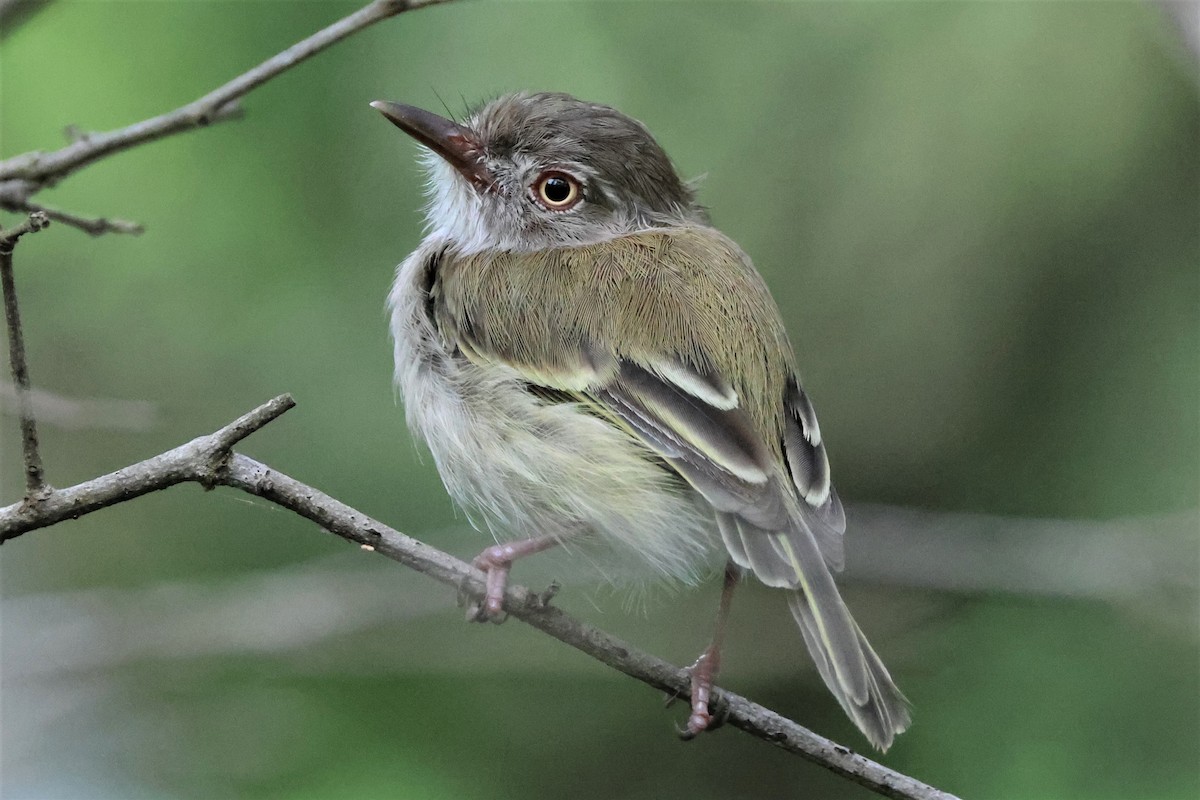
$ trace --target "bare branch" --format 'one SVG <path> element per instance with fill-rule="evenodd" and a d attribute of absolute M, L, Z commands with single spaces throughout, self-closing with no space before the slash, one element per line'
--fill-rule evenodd
<path fill-rule="evenodd" d="M 201 437 L 162 454 L 85 483 L 51 492 L 37 504 L 19 503 L 0 510 L 0 544 L 33 529 L 44 527 L 190 480 L 212 487 L 220 483 L 217 477 L 231 446 L 296 405 L 290 395 L 280 395 L 210 435 Z"/>
<path fill-rule="evenodd" d="M 93 236 L 97 236 L 107 233 L 118 233 L 134 235 L 139 235 L 145 230 L 140 223 L 121 219 L 91 218 L 78 215 L 31 202 L 23 202 L 19 204 L 21 210 L 44 213 L 49 219 L 83 231 Z"/>
<path fill-rule="evenodd" d="M 50 222 L 46 214 L 39 212 L 34 212 L 14 228 L 6 230 L 0 230 L 0 252 L 11 254 L 15 247 L 16 242 L 24 235 L 39 231 L 49 226 Z"/>
<path fill-rule="evenodd" d="M 208 437 L 211 449 L 215 452 L 229 451 L 233 446 L 295 406 L 295 402 L 289 393 L 276 397 L 237 419 Z"/>
<path fill-rule="evenodd" d="M 178 133 L 237 117 L 240 113 L 237 100 L 269 80 L 356 32 L 400 13 L 446 2 L 451 0 L 375 0 L 373 2 L 281 52 L 202 97 L 173 111 L 113 131 L 93 133 L 74 132 L 72 144 L 52 152 L 33 151 L 0 161 L 0 206 L 11 211 L 30 210 L 29 200 L 34 194 L 98 160 L 124 150 Z M 63 216 L 62 221 L 96 234 L 114 230 L 126 232 L 119 224 L 96 221 L 91 228 L 77 223 L 86 220 L 63 212 L 53 212 Z M 68 222 L 67 215 L 77 222 Z"/>
<path fill-rule="evenodd" d="M 44 490 L 44 472 L 39 451 L 36 425 L 30 395 L 30 384 L 13 270 L 13 254 L 16 243 L 25 234 L 35 232 L 49 225 L 50 221 L 43 213 L 35 212 L 13 229 L 0 232 L 0 285 L 2 289 L 7 330 L 9 342 L 10 364 L 17 395 L 17 404 L 20 416 L 27 492 L 26 499 L 33 500 Z"/>
<path fill-rule="evenodd" d="M 272 78 L 364 28 L 397 14 L 450 0 L 376 0 L 361 9 L 290 47 L 200 98 L 171 112 L 113 131 L 83 135 L 66 147 L 50 153 L 30 152 L 0 162 L 0 180 L 24 179 L 38 185 L 31 192 L 54 183 L 72 173 L 106 156 L 131 147 L 228 118 L 227 106 Z"/>
<path fill-rule="evenodd" d="M 183 482 L 232 487 L 273 502 L 319 524 L 322 528 L 478 598 L 485 592 L 485 575 L 470 565 L 407 536 L 317 490 L 228 448 L 292 407 L 293 401 L 286 395 L 270 401 L 218 431 L 147 460 L 74 487 L 55 491 L 36 505 L 20 503 L 0 509 L 0 542 Z M 954 800 L 953 796 L 878 764 L 732 692 L 714 690 L 714 703 L 727 710 L 727 723 L 811 761 L 887 797 L 908 800 Z M 690 689 L 688 672 L 640 650 L 543 602 L 539 595 L 521 586 L 509 585 L 503 608 L 512 616 L 606 664 L 657 689 L 679 695 Z"/>

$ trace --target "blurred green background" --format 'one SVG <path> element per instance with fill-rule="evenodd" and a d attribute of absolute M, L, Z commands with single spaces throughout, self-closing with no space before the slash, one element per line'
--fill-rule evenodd
<path fill-rule="evenodd" d="M 92 239 L 60 224 L 21 243 L 16 261 L 33 377 L 39 387 L 76 402 L 42 423 L 49 481 L 68 486 L 204 434 L 279 392 L 293 392 L 300 406 L 243 444 L 245 451 L 409 533 L 467 558 L 486 544 L 454 511 L 394 404 L 383 305 L 393 268 L 421 239 L 421 184 L 413 144 L 366 106 L 377 97 L 450 110 L 511 89 L 556 89 L 614 105 L 647 122 L 686 176 L 706 175 L 701 193 L 717 224 L 753 256 L 784 311 L 850 513 L 847 600 L 915 707 L 915 725 L 884 758 L 887 764 L 968 798 L 1194 798 L 1200 795 L 1200 663 L 1196 592 L 1200 432 L 1200 88 L 1196 62 L 1160 6 L 1136 3 L 460 2 L 404 15 L 360 34 L 249 95 L 244 120 L 178 136 L 105 160 L 36 199 L 52 206 L 144 222 L 145 236 Z M 7 800 L 63 798 L 866 798 L 871 794 L 731 729 L 682 745 L 671 728 L 685 716 L 643 687 L 515 623 L 500 628 L 463 625 L 451 591 L 323 533 L 297 517 L 236 493 L 185 486 L 11 542 L 2 549 L 0 795 Z M 182 105 L 357 7 L 331 2 L 53 2 L 3 36 L 0 155 L 61 147 L 63 126 L 112 129 Z M 737 599 L 722 683 L 857 749 L 866 747 L 821 685 L 778 597 L 751 586 Z M 519 581 L 565 580 L 558 604 L 670 660 L 688 663 L 706 643 L 718 587 L 655 596 L 644 613 L 624 611 L 621 592 L 593 585 L 552 558 L 516 569 Z M 20 444 L 12 415 L 0 418 L 0 505 L 21 498 Z"/>

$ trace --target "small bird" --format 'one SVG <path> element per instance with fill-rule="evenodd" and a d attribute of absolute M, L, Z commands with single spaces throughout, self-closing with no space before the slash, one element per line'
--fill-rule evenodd
<path fill-rule="evenodd" d="M 798 380 L 794 355 L 777 307 L 746 253 L 711 225 L 707 213 L 645 125 L 612 108 L 559 93 L 520 92 L 489 101 L 460 123 L 408 105 L 378 100 L 370 105 L 423 146 L 428 176 L 427 236 L 399 267 L 389 298 L 397 384 L 411 429 L 427 442 L 449 494 L 515 538 L 485 549 L 473 563 L 487 574 L 486 595 L 472 613 L 477 620 L 500 620 L 509 568 L 518 559 L 558 545 L 600 546 L 679 581 L 696 582 L 717 553 L 727 564 L 714 637 L 691 670 L 691 711 L 683 737 L 691 738 L 713 725 L 709 704 L 733 589 L 745 571 L 783 592 L 824 683 L 873 745 L 885 751 L 910 722 L 909 706 L 841 599 L 830 572 L 842 568 L 845 519 L 812 405 Z"/>

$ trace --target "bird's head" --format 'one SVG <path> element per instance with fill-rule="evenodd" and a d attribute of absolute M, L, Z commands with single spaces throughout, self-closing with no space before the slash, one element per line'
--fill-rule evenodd
<path fill-rule="evenodd" d="M 704 209 L 696 204 L 692 188 L 679 178 L 671 161 L 644 125 L 612 108 L 557 93 L 519 93 L 506 95 L 482 105 L 461 123 L 409 106 L 380 100 L 370 104 L 426 148 L 430 199 L 428 218 L 430 230 L 465 253 L 492 249 L 523 251 L 592 243 L 646 228 L 706 222 Z"/>

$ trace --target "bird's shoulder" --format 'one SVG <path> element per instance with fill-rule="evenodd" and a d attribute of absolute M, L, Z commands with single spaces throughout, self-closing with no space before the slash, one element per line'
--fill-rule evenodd
<path fill-rule="evenodd" d="M 759 387 L 782 387 L 793 367 L 793 358 L 779 312 L 763 280 L 738 244 L 711 227 L 690 226 L 645 230 L 591 244 L 527 252 L 489 251 L 460 255 L 447 248 L 437 273 L 437 322 L 454 338 L 463 337 L 484 351 L 517 363 L 556 361 L 565 353 L 583 348 L 599 354 L 612 354 L 650 364 L 664 357 L 673 357 L 735 379 L 747 369 L 761 369 L 771 375 L 745 375 Z"/>

